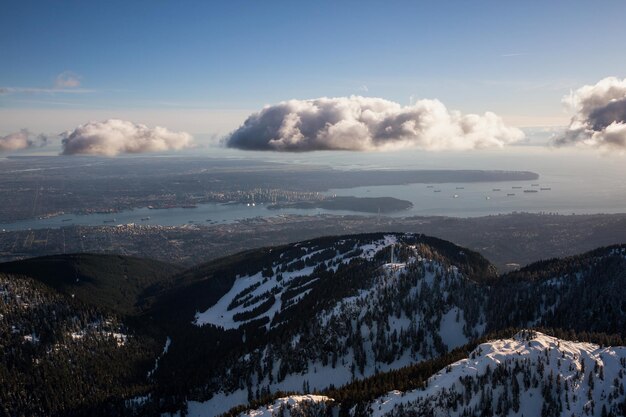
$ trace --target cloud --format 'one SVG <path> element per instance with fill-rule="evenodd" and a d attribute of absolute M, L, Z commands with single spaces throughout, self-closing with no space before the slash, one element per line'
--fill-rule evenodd
<path fill-rule="evenodd" d="M 67 155 L 81 154 L 113 156 L 123 153 L 136 153 L 159 152 L 171 150 L 179 150 L 191 146 L 192 136 L 185 132 L 173 132 L 163 127 L 150 128 L 145 125 L 117 119 L 110 119 L 102 122 L 90 122 L 79 126 L 72 131 L 68 131 L 62 134 L 62 154 Z"/>
<path fill-rule="evenodd" d="M 617 150 L 622 151 L 626 150 L 626 79 L 621 80 L 615 77 L 608 77 L 593 85 L 586 85 L 564 97 L 562 102 L 575 112 L 565 133 L 556 136 L 554 142 L 557 146 L 570 145 L 575 145 L 608 150 Z"/>
<path fill-rule="evenodd" d="M 70 71 L 65 71 L 56 76 L 53 87 L 46 87 L 42 88 L 38 87 L 14 87 L 0 86 L 0 95 L 17 94 L 54 94 L 58 93 L 69 94 L 82 94 L 95 92 L 95 90 L 80 88 L 82 77 L 79 75 Z"/>
<path fill-rule="evenodd" d="M 55 88 L 59 89 L 70 88 L 76 88 L 80 86 L 82 77 L 70 71 L 64 71 L 57 76 L 55 80 Z"/>
<path fill-rule="evenodd" d="M 17 132 L 11 133 L 5 136 L 0 136 L 0 152 L 4 152 L 21 150 L 37 146 L 43 146 L 48 140 L 42 135 L 35 137 L 26 129 L 23 129 Z"/>
<path fill-rule="evenodd" d="M 439 100 L 420 100 L 407 107 L 379 98 L 369 98 L 358 96 L 333 98 L 321 98 L 310 100 L 292 100 L 266 107 L 248 117 L 243 124 L 225 139 L 226 146 L 247 150 L 265 150 L 295 152 L 322 150 L 348 150 L 359 151 L 413 148 L 428 150 L 461 150 L 498 147 L 523 139 L 524 133 L 519 129 L 506 126 L 500 117 L 493 113 L 488 112 L 483 115 L 469 114 L 464 115 L 457 111 L 449 111 Z"/>

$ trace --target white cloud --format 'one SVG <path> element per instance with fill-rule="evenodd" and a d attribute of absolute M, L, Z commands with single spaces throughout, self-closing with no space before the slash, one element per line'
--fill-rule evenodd
<path fill-rule="evenodd" d="M 320 150 L 350 150 L 359 151 L 413 148 L 428 150 L 462 150 L 499 147 L 524 139 L 524 133 L 517 128 L 506 126 L 500 117 L 490 111 L 482 115 L 468 114 L 448 110 L 439 100 L 419 100 L 409 106 L 402 106 L 397 103 L 379 98 L 369 98 L 358 96 L 333 98 L 321 98 L 310 100 L 292 100 L 266 107 L 248 117 L 244 124 L 230 134 L 225 143 L 229 147 L 250 150 L 266 150 L 298 152 Z"/>
<path fill-rule="evenodd" d="M 29 135 L 27 130 L 21 130 L 21 131 L 8 134 L 8 135 L 0 137 L 0 152 L 11 151 L 23 149 L 30 147 L 31 143 L 29 139 Z"/>
<path fill-rule="evenodd" d="M 615 77 L 608 77 L 593 85 L 586 85 L 571 93 L 563 99 L 563 103 L 575 112 L 565 133 L 556 137 L 555 144 L 560 145 L 568 145 L 572 144 L 581 146 L 604 149 L 612 149 L 622 151 L 626 150 L 626 79 L 621 80 Z"/>
<path fill-rule="evenodd" d="M 70 71 L 64 71 L 57 76 L 55 80 L 55 89 L 76 88 L 81 85 L 81 77 L 78 75 Z"/>
<path fill-rule="evenodd" d="M 35 138 L 33 138 L 31 133 L 27 129 L 23 129 L 17 132 L 11 133 L 5 136 L 0 136 L 0 152 L 5 152 L 21 150 L 45 144 L 46 138 L 42 136 Z"/>
<path fill-rule="evenodd" d="M 173 132 L 163 127 L 150 128 L 145 125 L 117 119 L 110 119 L 102 122 L 90 122 L 79 126 L 72 131 L 68 131 L 62 134 L 62 144 L 63 148 L 62 155 L 83 154 L 113 156 L 123 153 L 136 153 L 159 152 L 182 149 L 192 145 L 192 136 L 185 132 Z"/>

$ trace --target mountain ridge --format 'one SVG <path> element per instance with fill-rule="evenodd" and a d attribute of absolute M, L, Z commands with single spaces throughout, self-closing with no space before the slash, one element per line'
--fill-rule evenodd
<path fill-rule="evenodd" d="M 463 348 L 487 335 L 502 334 L 503 329 L 553 327 L 556 331 L 605 332 L 604 340 L 624 336 L 626 283 L 626 245 L 614 245 L 569 258 L 542 261 L 512 273 L 499 275 L 491 263 L 477 253 L 437 238 L 407 233 L 376 233 L 327 237 L 241 253 L 168 275 L 161 264 L 121 257 L 94 258 L 90 255 L 70 255 L 66 267 L 54 269 L 51 278 L 67 277 L 66 287 L 46 284 L 45 267 L 49 259 L 24 261 L 21 272 L 37 276 L 50 293 L 89 309 L 115 315 L 119 328 L 99 331 L 92 325 L 74 331 L 59 326 L 60 340 L 78 352 L 86 346 L 72 340 L 71 334 L 90 334 L 94 341 L 106 334 L 124 333 L 127 345 L 105 347 L 118 355 L 134 352 L 131 361 L 124 360 L 115 366 L 132 377 L 122 392 L 135 396 L 115 400 L 120 413 L 149 414 L 190 410 L 211 417 L 228 411 L 231 407 L 272 397 L 279 392 L 316 393 L 342 399 L 335 386 L 351 386 L 363 392 L 375 392 L 358 381 L 381 381 L 378 374 L 400 379 L 404 368 L 422 364 L 434 373 L 436 363 L 466 354 Z M 89 273 L 87 258 L 98 263 L 110 261 L 114 264 L 99 275 L 97 268 L 92 271 L 95 282 L 117 274 L 108 286 L 123 278 L 124 268 L 148 265 L 119 306 L 95 291 L 90 304 L 89 291 L 74 299 L 76 263 Z M 31 346 L 18 339 L 11 339 L 14 345 Z M 30 333 L 25 329 L 18 334 L 26 340 Z M 23 279 L 10 274 L 9 279 Z M 42 338 L 41 348 L 48 346 Z"/>
<path fill-rule="evenodd" d="M 274 400 L 272 405 L 232 410 L 226 415 L 239 417 L 288 415 L 305 416 L 333 415 L 346 409 L 351 416 L 396 417 L 426 415 L 470 416 L 489 415 L 507 416 L 538 415 L 579 416 L 588 415 L 615 416 L 626 414 L 626 394 L 623 389 L 626 376 L 626 347 L 601 347 L 592 343 L 568 341 L 530 330 L 522 330 L 507 338 L 490 340 L 478 345 L 462 359 L 450 363 L 420 383 L 412 383 L 416 388 L 405 391 L 394 390 L 374 399 L 345 404 L 337 400 L 328 392 L 306 396 L 290 395 Z M 189 417 L 201 416 L 192 412 Z"/>
<path fill-rule="evenodd" d="M 500 280 L 483 279 L 478 282 L 469 279 L 449 264 L 435 262 L 426 248 L 421 248 L 423 255 L 416 265 L 408 269 L 406 264 L 400 266 L 404 272 L 393 271 L 395 278 L 390 282 L 378 268 L 388 265 L 390 271 L 397 267 L 383 260 L 389 257 L 388 245 L 382 245 L 378 260 L 351 262 L 354 271 L 365 272 L 365 276 L 381 276 L 381 281 L 358 281 L 365 285 L 376 285 L 379 290 L 354 298 L 359 292 L 358 287 L 350 287 L 354 293 L 343 295 L 356 309 L 347 304 L 339 310 L 342 318 L 329 323 L 319 315 L 327 307 L 316 309 L 307 306 L 307 296 L 289 309 L 295 322 L 303 325 L 283 327 L 282 331 L 267 329 L 278 341 L 272 342 L 265 330 L 258 334 L 248 328 L 241 353 L 232 352 L 231 358 L 219 364 L 226 372 L 214 380 L 220 385 L 208 384 L 199 398 L 214 398 L 209 404 L 228 404 L 227 400 L 245 402 L 275 390 L 301 389 L 303 384 L 310 384 L 309 389 L 323 389 L 315 381 L 331 378 L 334 382 L 343 383 L 355 378 L 363 378 L 381 370 L 398 368 L 407 364 L 407 360 L 418 361 L 442 355 L 450 348 L 475 338 L 488 331 L 508 326 L 569 325 L 561 319 L 543 318 L 546 300 L 536 299 L 528 319 L 512 317 L 507 323 L 495 320 L 499 313 L 488 301 L 502 302 L 503 293 L 495 292 L 489 297 L 492 287 L 504 291 L 506 284 Z M 545 291 L 528 276 L 522 282 L 523 288 L 517 290 L 527 298 L 536 291 Z M 619 245 L 602 249 L 587 255 L 590 260 L 599 254 L 623 251 L 624 247 Z M 360 309 L 361 313 L 350 329 L 340 324 Z M 237 346 L 242 347 L 241 336 L 235 328 L 224 331 L 230 334 Z M 391 289 L 405 295 L 388 298 L 383 294 L 390 289 L 386 283 L 398 281 Z M 614 331 L 620 327 L 621 318 L 607 320 L 607 329 Z M 337 269 L 334 274 L 339 273 L 349 281 L 350 269 Z M 405 253 L 400 261 L 406 261 L 408 254 L 398 242 L 396 251 Z M 334 362 L 341 363 L 342 375 L 332 368 Z M 265 277 L 258 275 L 259 283 L 264 280 L 271 283 L 270 273 Z M 616 257 L 619 268 L 624 264 L 623 255 Z M 246 389 L 246 379 L 251 376 L 253 383 Z M 389 323 L 382 327 L 377 325 L 381 319 Z M 233 293 L 223 306 L 235 300 Z M 565 284 L 575 286 L 577 282 L 565 280 Z M 367 269 L 367 262 L 374 262 L 373 269 Z M 571 311 L 572 306 L 563 306 L 564 312 Z M 387 300 L 399 300 L 395 307 Z M 298 307 L 302 305 L 302 314 L 296 314 Z M 337 352 L 337 359 L 332 355 L 323 352 Z M 234 375 L 241 375 L 242 380 L 232 379 Z M 619 297 L 623 292 L 616 291 L 615 297 Z M 381 235 L 370 235 L 374 240 Z M 591 279 L 595 270 L 589 272 Z M 248 340 L 257 340 L 256 345 Z M 267 326 L 267 322 L 257 324 Z"/>
<path fill-rule="evenodd" d="M 74 254 L 51 255 L 4 263 L 0 263 L 0 271 L 8 274 L 28 276 L 66 295 L 80 299 L 90 304 L 111 309 L 126 314 L 136 313 L 146 307 L 141 305 L 146 297 L 161 284 L 168 280 L 170 276 L 182 269 L 178 266 L 159 261 L 131 256 L 103 254 L 78 253 Z"/>

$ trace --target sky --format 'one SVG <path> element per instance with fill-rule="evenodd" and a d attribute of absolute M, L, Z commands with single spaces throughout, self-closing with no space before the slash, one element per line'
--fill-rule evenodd
<path fill-rule="evenodd" d="M 114 1 L 100 2 L 68 1 L 58 2 L 21 0 L 5 2 L 0 18 L 0 137 L 25 129 L 34 134 L 52 135 L 76 129 L 79 125 L 111 118 L 170 129 L 167 137 L 186 131 L 201 143 L 216 141 L 241 126 L 249 116 L 267 106 L 290 100 L 359 96 L 382 99 L 406 107 L 425 99 L 441 101 L 447 111 L 481 115 L 488 111 L 497 114 L 508 127 L 568 126 L 574 112 L 562 105 L 563 97 L 585 85 L 593 85 L 608 76 L 626 78 L 626 54 L 622 52 L 626 31 L 626 3 L 622 1 L 430 2 L 406 1 L 319 1 L 315 2 L 271 1 Z M 373 133 L 367 144 L 356 144 L 360 149 L 379 148 L 380 138 Z M 516 135 L 503 135 L 499 129 L 492 142 L 500 146 Z M 138 150 L 118 143 L 110 155 Z M 282 150 L 316 149 L 317 143 L 293 149 L 281 141 Z M 329 139 L 323 146 L 334 146 L 346 133 Z M 405 118 L 404 109 L 395 109 L 399 121 Z M 144 131 L 134 126 L 127 126 L 130 132 Z M 284 114 L 300 113 L 289 107 Z M 416 146 L 432 146 L 421 140 Z M 433 105 L 425 102 L 428 115 Z M 151 145 L 144 149 L 165 149 Z"/>

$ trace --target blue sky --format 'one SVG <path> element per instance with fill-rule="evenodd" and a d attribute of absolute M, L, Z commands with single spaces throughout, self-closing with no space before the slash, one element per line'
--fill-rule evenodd
<path fill-rule="evenodd" d="M 302 2 L 263 1 L 105 1 L 19 1 L 4 1 L 0 18 L 0 92 L 0 134 L 24 127 L 41 133 L 71 128 L 89 120 L 116 117 L 147 123 L 156 123 L 197 134 L 223 134 L 238 126 L 249 112 L 283 100 L 359 94 L 409 104 L 412 98 L 437 98 L 453 109 L 475 113 L 493 110 L 514 126 L 566 125 L 569 118 L 559 101 L 566 92 L 608 76 L 626 77 L 626 56 L 624 52 L 626 1 L 429 2 L 335 1 Z M 55 79 L 65 71 L 80 84 L 62 88 Z"/>

